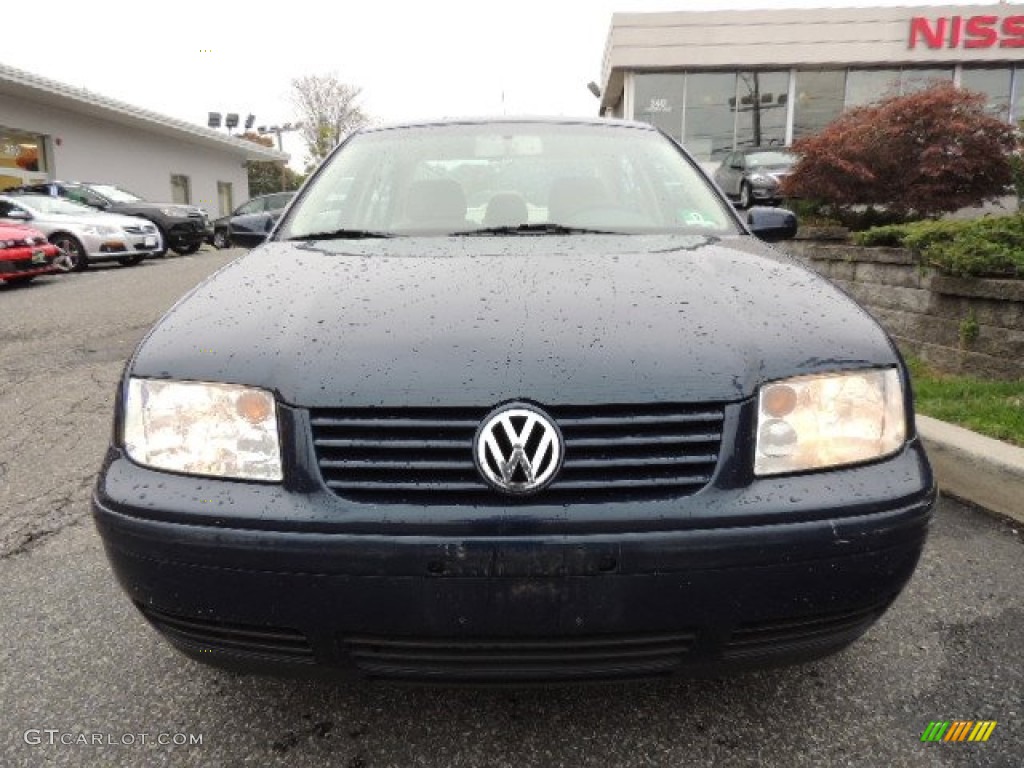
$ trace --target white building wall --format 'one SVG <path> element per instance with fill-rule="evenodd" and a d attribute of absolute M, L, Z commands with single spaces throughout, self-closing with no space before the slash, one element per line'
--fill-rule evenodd
<path fill-rule="evenodd" d="M 231 183 L 235 206 L 249 197 L 245 160 L 242 156 L 152 133 L 74 112 L 0 94 L 0 127 L 45 135 L 51 138 L 50 176 L 57 179 L 114 183 L 153 201 L 163 202 L 172 200 L 171 174 L 189 176 L 191 188 L 191 202 L 204 208 L 213 216 L 218 215 L 217 181 Z"/>

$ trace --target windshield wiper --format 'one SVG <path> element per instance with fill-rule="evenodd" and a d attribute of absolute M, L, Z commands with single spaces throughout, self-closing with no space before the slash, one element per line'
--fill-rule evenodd
<path fill-rule="evenodd" d="M 491 235 L 495 236 L 512 235 L 538 235 L 597 234 L 609 235 L 622 233 L 611 231 L 568 226 L 555 223 L 539 223 L 537 224 L 527 224 L 489 227 L 465 231 L 454 232 L 451 236 L 470 236 Z"/>
<path fill-rule="evenodd" d="M 316 232 L 284 238 L 288 241 L 304 241 L 349 239 L 353 240 L 362 239 L 387 238 L 395 237 L 391 233 L 379 231 L 355 229 L 338 229 L 331 231 Z"/>

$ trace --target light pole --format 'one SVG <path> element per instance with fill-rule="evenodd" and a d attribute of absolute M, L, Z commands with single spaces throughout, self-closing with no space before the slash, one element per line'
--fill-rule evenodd
<path fill-rule="evenodd" d="M 283 147 L 282 134 L 299 130 L 302 128 L 302 122 L 295 123 L 284 123 L 283 125 L 265 126 L 261 126 L 257 129 L 257 133 L 262 136 L 268 134 L 272 134 L 276 135 L 279 152 L 283 152 Z M 287 187 L 286 168 L 286 164 L 282 160 L 281 167 L 281 190 L 286 191 Z"/>
<path fill-rule="evenodd" d="M 226 113 L 224 116 L 224 125 L 230 135 L 240 122 L 239 113 Z M 221 121 L 222 113 L 218 112 L 208 112 L 208 127 L 216 129 L 221 127 Z M 255 119 L 254 115 L 250 113 L 247 116 L 244 123 L 244 128 L 247 132 L 252 129 Z"/>

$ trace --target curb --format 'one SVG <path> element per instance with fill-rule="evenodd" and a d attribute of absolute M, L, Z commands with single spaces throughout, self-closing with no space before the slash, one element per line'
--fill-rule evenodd
<path fill-rule="evenodd" d="M 1024 448 L 1017 447 L 926 416 L 916 415 L 917 430 L 923 441 L 940 489 L 944 492 L 1024 524 Z"/>

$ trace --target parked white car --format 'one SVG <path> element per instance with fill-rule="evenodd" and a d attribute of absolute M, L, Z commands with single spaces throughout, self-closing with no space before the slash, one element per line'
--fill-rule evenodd
<path fill-rule="evenodd" d="M 147 220 L 138 217 L 99 212 L 92 208 L 62 199 L 44 195 L 15 193 L 0 196 L 0 221 L 28 224 L 44 233 L 50 241 L 63 252 L 59 262 L 65 270 L 83 270 L 92 262 L 115 261 L 126 266 L 135 265 L 149 256 L 158 254 L 164 249 L 161 237 L 155 225 Z"/>

